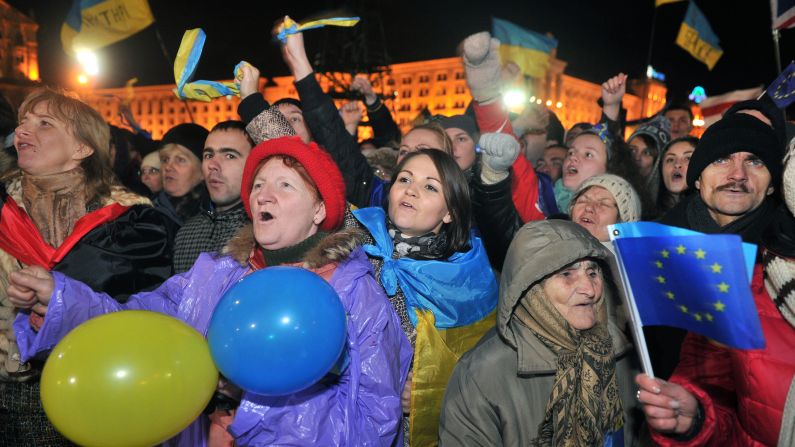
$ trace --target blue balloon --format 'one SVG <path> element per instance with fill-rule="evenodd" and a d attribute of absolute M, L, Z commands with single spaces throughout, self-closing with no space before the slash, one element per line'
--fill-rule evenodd
<path fill-rule="evenodd" d="M 213 359 L 221 373 L 233 383 L 247 391 L 266 396 L 286 395 L 300 391 L 319 381 L 339 359 L 347 337 L 345 311 L 335 290 L 324 279 L 312 272 L 298 267 L 270 267 L 251 273 L 226 292 L 215 309 L 209 327 L 207 337 Z"/>

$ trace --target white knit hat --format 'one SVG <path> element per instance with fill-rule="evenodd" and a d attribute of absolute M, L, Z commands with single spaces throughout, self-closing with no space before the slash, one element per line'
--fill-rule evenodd
<path fill-rule="evenodd" d="M 611 174 L 599 174 L 591 177 L 585 180 L 574 194 L 570 203 L 570 212 L 576 200 L 584 191 L 593 186 L 598 186 L 604 188 L 612 195 L 616 202 L 618 208 L 619 216 L 621 222 L 635 222 L 640 220 L 641 216 L 641 204 L 639 196 L 632 186 L 624 178 Z"/>

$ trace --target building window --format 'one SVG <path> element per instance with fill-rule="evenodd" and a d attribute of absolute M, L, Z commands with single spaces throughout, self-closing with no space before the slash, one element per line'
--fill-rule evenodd
<path fill-rule="evenodd" d="M 441 103 L 439 103 L 435 105 L 434 109 L 437 110 L 442 110 L 446 108 L 445 104 Z"/>
<path fill-rule="evenodd" d="M 459 109 L 464 108 L 464 102 L 462 101 L 456 101 L 454 104 L 454 108 Z"/>
<path fill-rule="evenodd" d="M 445 88 L 442 88 L 437 91 L 437 96 L 445 96 L 447 93 Z"/>
<path fill-rule="evenodd" d="M 403 85 L 407 85 L 411 84 L 412 80 L 411 77 L 403 77 L 401 81 Z"/>
<path fill-rule="evenodd" d="M 447 74 L 445 73 L 439 73 L 437 76 L 436 80 L 439 81 L 446 81 L 447 79 Z"/>
<path fill-rule="evenodd" d="M 462 85 L 460 85 L 455 87 L 455 94 L 464 94 L 466 91 L 466 87 Z"/>
<path fill-rule="evenodd" d="M 455 74 L 455 78 L 456 80 L 460 80 L 465 79 L 465 76 L 463 71 L 457 71 Z"/>
<path fill-rule="evenodd" d="M 401 95 L 402 98 L 411 98 L 412 93 L 411 90 L 404 90 Z"/>
<path fill-rule="evenodd" d="M 410 104 L 404 104 L 400 106 L 399 111 L 405 112 L 411 110 Z"/>
<path fill-rule="evenodd" d="M 429 91 L 427 88 L 423 88 L 419 90 L 418 96 L 423 97 L 428 96 Z"/>
<path fill-rule="evenodd" d="M 421 75 L 419 78 L 419 82 L 422 83 L 428 83 L 430 78 L 429 77 L 428 75 Z"/>

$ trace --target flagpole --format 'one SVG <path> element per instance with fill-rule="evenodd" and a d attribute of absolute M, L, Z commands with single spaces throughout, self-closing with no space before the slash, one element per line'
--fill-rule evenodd
<path fill-rule="evenodd" d="M 653 379 L 654 374 L 650 356 L 643 331 L 643 326 L 628 276 L 623 263 L 620 251 L 615 242 L 616 239 L 621 237 L 620 230 L 609 224 L 608 228 L 610 240 L 613 242 L 615 249 L 615 255 L 609 262 L 611 268 L 617 268 L 619 277 L 621 281 L 621 287 L 624 293 L 619 292 L 629 314 L 631 330 L 643 372 Z"/>
<path fill-rule="evenodd" d="M 173 60 L 170 56 L 157 26 L 155 21 L 154 27 L 156 36 L 160 46 L 163 55 L 168 65 L 169 66 L 173 65 Z M 195 123 L 195 120 L 186 99 L 184 98 L 180 98 L 190 119 L 191 123 Z"/>
<path fill-rule="evenodd" d="M 649 46 L 648 48 L 646 65 L 643 69 L 642 73 L 646 73 L 651 65 L 652 56 L 656 24 L 657 10 L 658 8 L 655 4 L 650 34 Z M 645 90 L 641 98 L 641 111 L 645 110 L 646 100 L 647 102 L 647 95 Z M 648 89 L 648 83 L 647 86 Z"/>
<path fill-rule="evenodd" d="M 780 34 L 777 28 L 772 29 L 772 34 L 774 46 L 776 66 L 778 74 L 781 74 L 782 70 L 780 50 L 779 42 Z"/>
<path fill-rule="evenodd" d="M 653 50 L 654 36 L 656 26 L 657 6 L 655 6 L 654 11 L 651 28 L 649 46 L 647 56 L 647 60 L 646 67 L 643 68 L 645 73 L 646 68 L 651 65 L 652 51 Z"/>

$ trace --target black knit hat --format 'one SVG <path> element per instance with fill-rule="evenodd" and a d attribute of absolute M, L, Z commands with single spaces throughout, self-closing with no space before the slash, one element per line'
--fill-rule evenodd
<path fill-rule="evenodd" d="M 755 110 L 761 113 L 771 121 L 771 125 L 779 140 L 782 147 L 786 146 L 787 140 L 786 135 L 784 112 L 775 105 L 768 95 L 763 95 L 761 100 L 747 100 L 736 103 L 729 108 L 724 114 L 724 116 L 735 114 L 739 111 L 744 110 Z"/>
<path fill-rule="evenodd" d="M 209 133 L 208 130 L 201 126 L 193 123 L 184 123 L 172 127 L 163 137 L 161 141 L 161 148 L 169 144 L 178 144 L 185 147 L 201 161 L 205 142 Z"/>
<path fill-rule="evenodd" d="M 693 152 L 688 168 L 687 177 L 687 184 L 692 188 L 704 169 L 711 163 L 720 158 L 738 152 L 750 152 L 760 158 L 765 164 L 771 175 L 772 181 L 771 185 L 775 186 L 780 183 L 783 167 L 782 163 L 783 155 L 783 148 L 780 144 L 775 131 L 769 126 L 751 115 L 734 113 L 725 116 L 707 129 Z"/>
<path fill-rule="evenodd" d="M 456 115 L 448 117 L 446 116 L 438 115 L 432 118 L 439 123 L 444 129 L 457 128 L 464 130 L 473 140 L 477 141 L 478 137 L 478 129 L 474 120 L 470 117 L 466 115 Z"/>

